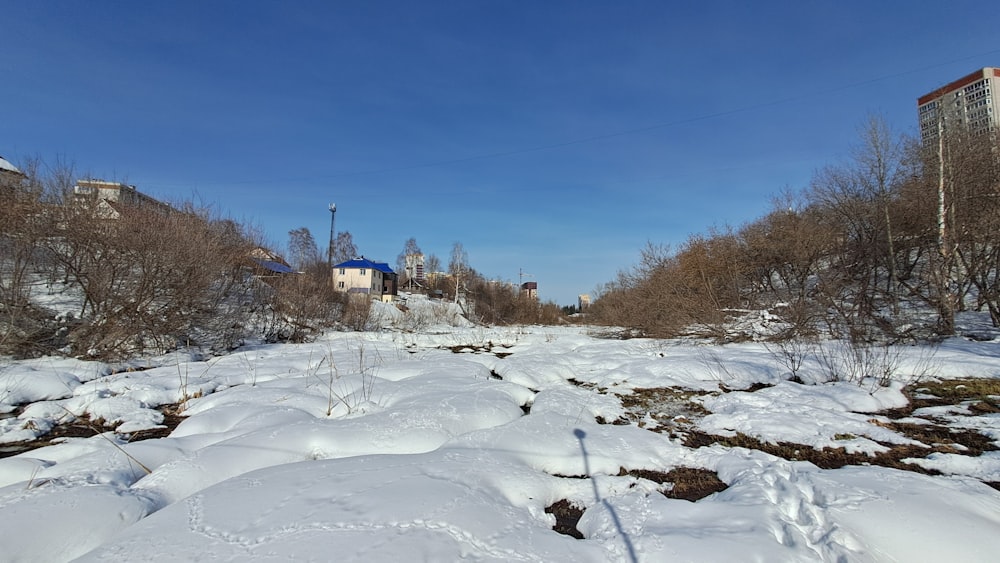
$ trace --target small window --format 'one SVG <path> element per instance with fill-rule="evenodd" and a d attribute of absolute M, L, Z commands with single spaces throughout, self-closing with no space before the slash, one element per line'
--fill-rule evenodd
<path fill-rule="evenodd" d="M 366 275 L 366 269 L 363 268 L 359 270 L 361 275 Z"/>
<path fill-rule="evenodd" d="M 339 275 L 345 275 L 346 272 L 344 268 L 340 268 L 339 271 Z"/>
<path fill-rule="evenodd" d="M 341 282 L 338 282 L 338 288 L 343 289 L 345 285 L 343 281 L 339 281 Z"/>

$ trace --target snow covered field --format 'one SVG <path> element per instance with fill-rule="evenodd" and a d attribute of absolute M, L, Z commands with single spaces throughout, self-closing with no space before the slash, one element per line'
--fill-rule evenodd
<path fill-rule="evenodd" d="M 896 431 L 881 411 L 907 405 L 900 381 L 884 388 L 849 383 L 795 384 L 775 353 L 756 343 L 712 347 L 698 342 L 598 339 L 575 327 L 482 328 L 436 326 L 419 334 L 402 332 L 332 333 L 316 343 L 248 346 L 226 356 L 207 359 L 176 354 L 115 366 L 56 358 L 2 363 L 0 382 L 0 445 L 33 438 L 78 414 L 118 425 L 117 432 L 71 439 L 0 460 L 0 559 L 7 561 L 250 561 L 994 561 L 1000 551 L 1000 492 L 983 483 L 1000 481 L 1000 454 L 990 450 L 978 456 L 939 452 L 912 462 L 943 473 L 934 476 L 869 464 L 824 470 L 807 461 L 790 461 L 753 449 L 720 445 L 685 446 L 684 430 L 720 436 L 747 435 L 764 442 L 840 447 L 873 455 L 895 444 L 927 446 Z M 954 338 L 943 343 L 931 360 L 937 378 L 1000 377 L 1000 342 Z M 680 467 L 710 470 L 728 487 L 696 502 L 665 497 L 669 486 L 636 475 L 642 470 L 664 472 Z M 704 409 L 701 414 L 631 413 L 618 398 L 645 388 L 683 388 Z M 921 425 L 929 415 L 1000 441 L 1000 416 L 959 406 L 915 411 L 908 421 Z M 123 435 L 158 425 L 163 419 L 157 406 L 179 403 L 184 419 L 168 437 L 129 442 Z M 557 518 L 545 510 L 562 499 L 584 510 L 576 526 L 583 540 L 552 531 Z M 927 350 L 903 349 L 900 374 L 927 368 Z M 807 360 L 798 374 L 807 383 L 820 378 L 818 363 Z"/>

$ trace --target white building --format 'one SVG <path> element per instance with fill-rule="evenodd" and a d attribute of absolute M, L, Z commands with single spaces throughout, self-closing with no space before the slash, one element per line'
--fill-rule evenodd
<path fill-rule="evenodd" d="M 406 286 L 411 289 L 415 287 L 421 287 L 425 282 L 425 259 L 422 253 L 410 254 L 405 255 L 404 262 Z"/>
<path fill-rule="evenodd" d="M 97 205 L 101 217 L 115 219 L 120 216 L 119 205 L 153 210 L 168 214 L 173 209 L 168 205 L 138 191 L 135 186 L 120 183 L 89 179 L 90 180 L 78 180 L 74 189 L 74 196 L 78 204 L 84 204 Z"/>
<path fill-rule="evenodd" d="M 935 141 L 942 131 L 962 129 L 977 133 L 995 130 L 998 123 L 996 113 L 1000 99 L 1000 68 L 986 67 L 950 83 L 920 97 L 917 102 L 921 138 L 924 143 Z"/>
<path fill-rule="evenodd" d="M 333 267 L 333 275 L 334 287 L 339 291 L 355 294 L 369 295 L 373 299 L 378 299 L 389 302 L 397 293 L 397 276 L 386 263 L 378 263 L 362 257 L 343 262 Z"/>

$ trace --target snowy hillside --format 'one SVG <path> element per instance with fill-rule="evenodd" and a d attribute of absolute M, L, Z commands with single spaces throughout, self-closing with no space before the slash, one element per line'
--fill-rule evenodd
<path fill-rule="evenodd" d="M 794 383 L 778 352 L 757 344 L 712 346 L 690 341 L 596 339 L 578 328 L 531 327 L 492 329 L 443 323 L 415 332 L 332 333 L 315 343 L 253 346 L 213 359 L 174 354 L 115 366 L 54 358 L 4 363 L 0 375 L 0 439 L 9 451 L 61 424 L 88 420 L 94 430 L 0 460 L 0 529 L 5 561 L 189 561 L 195 560 L 482 561 L 990 561 L 1000 549 L 1000 492 L 985 483 L 1000 483 L 1000 415 L 970 401 L 909 409 L 903 387 L 918 370 L 926 376 L 925 399 L 934 393 L 936 379 L 1000 376 L 997 341 L 948 340 L 934 352 L 912 346 L 898 351 L 898 380 L 885 388 L 865 382 Z M 827 469 L 820 450 L 836 446 L 857 463 Z M 795 379 L 808 382 L 824 379 L 817 356 L 805 359 Z M 911 428 L 951 428 L 956 441 L 919 439 Z M 959 433 L 978 433 L 986 443 L 981 453 L 959 443 Z M 701 484 L 710 489 L 685 499 L 679 488 Z M 117 426 L 117 432 L 95 433 L 101 423 Z M 907 451 L 893 466 L 885 455 Z"/>

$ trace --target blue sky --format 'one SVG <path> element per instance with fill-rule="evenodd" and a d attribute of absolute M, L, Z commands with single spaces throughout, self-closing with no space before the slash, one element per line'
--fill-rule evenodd
<path fill-rule="evenodd" d="M 15 163 L 29 157 L 69 160 L 81 174 L 134 184 L 142 191 L 169 200 L 193 198 L 260 228 L 272 245 L 283 250 L 289 230 L 308 226 L 324 249 L 329 232 L 329 202 L 337 203 L 336 228 L 350 231 L 364 256 L 394 264 L 408 237 L 446 263 L 454 242 L 462 242 L 472 266 L 488 277 L 516 281 L 520 270 L 534 275 L 542 299 L 569 305 L 635 263 L 646 241 L 675 245 L 713 226 L 738 226 L 765 213 L 779 190 L 805 188 L 818 168 L 844 161 L 867 114 L 881 113 L 898 132 L 916 133 L 916 97 L 983 66 L 1000 66 L 1000 34 L 982 2 L 645 2 L 629 1 L 311 2 L 6 2 L 0 40 L 0 154 Z"/>

